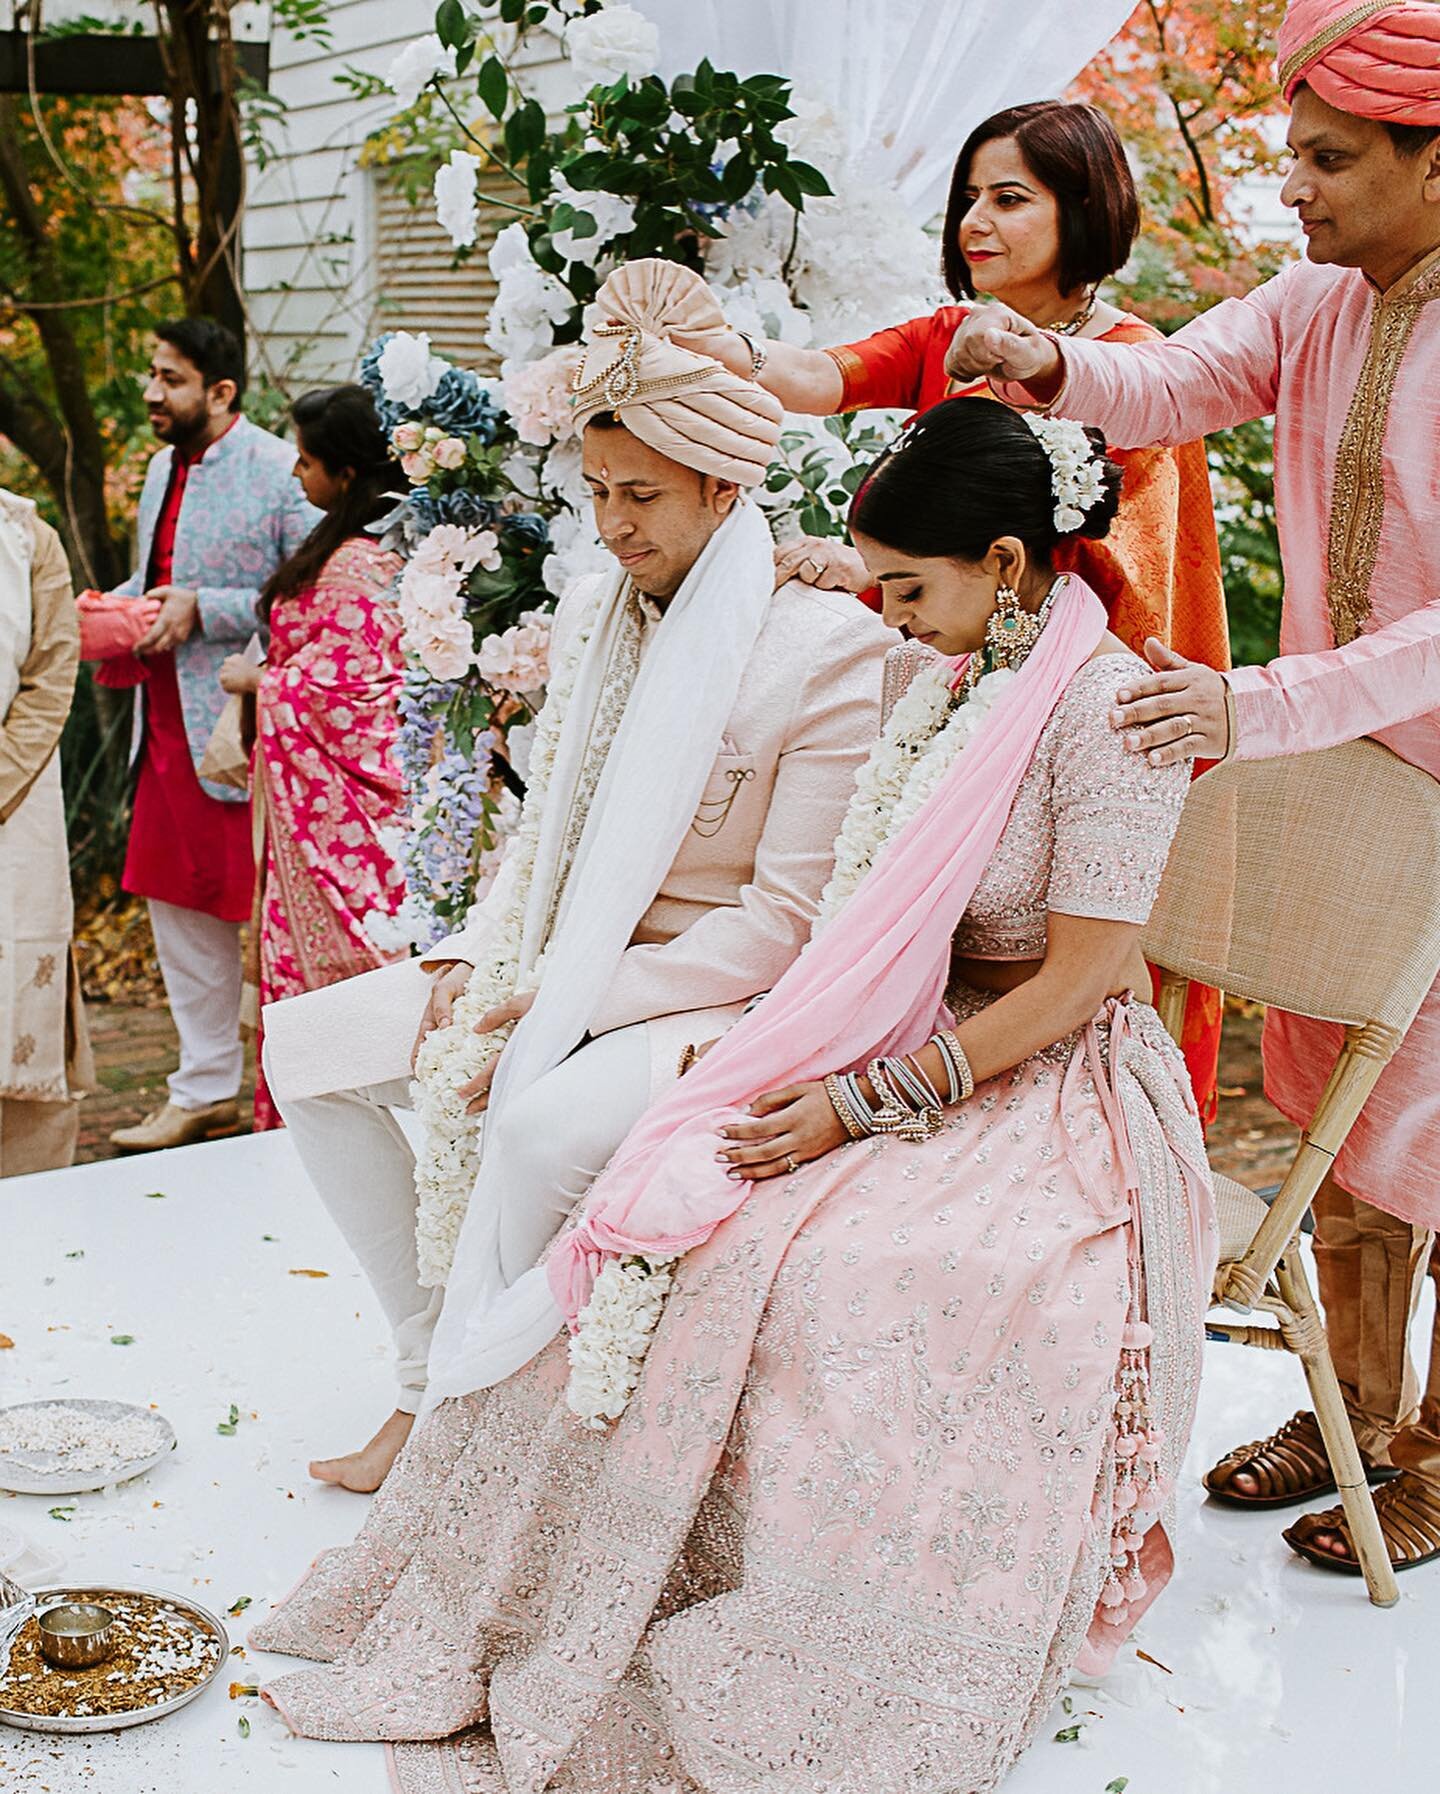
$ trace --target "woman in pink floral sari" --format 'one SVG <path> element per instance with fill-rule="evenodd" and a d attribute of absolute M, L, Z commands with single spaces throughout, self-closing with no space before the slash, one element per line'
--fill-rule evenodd
<path fill-rule="evenodd" d="M 392 753 L 403 668 L 398 615 L 387 595 L 402 563 L 364 531 L 393 502 L 385 497 L 395 471 L 371 396 L 360 386 L 344 385 L 305 394 L 296 402 L 297 472 L 307 498 L 327 515 L 263 590 L 259 608 L 271 631 L 267 664 L 261 668 L 234 654 L 221 667 L 220 681 L 226 692 L 255 692 L 257 705 L 252 784 L 258 864 L 248 968 L 250 1020 L 259 1034 L 258 1006 L 349 978 L 397 957 L 380 951 L 367 936 L 363 919 L 372 911 L 393 915 L 404 897 L 403 874 L 381 837 L 400 821 L 404 787 Z M 282 1125 L 257 1064 L 254 1122 L 257 1131 Z"/>
<path fill-rule="evenodd" d="M 1170 1575 L 1167 1508 L 1193 1417 L 1214 1238 L 1210 1181 L 1185 1063 L 1147 1003 L 1140 944 L 1189 775 L 1127 753 L 1107 721 L 1116 680 L 1141 663 L 1107 630 L 1100 600 L 1051 558 L 1066 535 L 1105 533 L 1120 475 L 1079 426 L 1032 425 L 998 406 L 942 406 L 862 486 L 850 522 L 892 622 L 918 640 L 892 655 L 889 722 L 858 783 L 812 942 L 774 989 L 643 1117 L 551 1249 L 539 1283 L 555 1297 L 553 1342 L 510 1376 L 445 1373 L 452 1396 L 415 1429 L 353 1546 L 327 1553 L 248 1643 L 315 1663 L 265 1686 L 266 1699 L 305 1737 L 390 1741 L 399 1794 L 989 1794 L 1037 1731 L 1074 1664 L 1099 1672 Z M 494 1367 L 531 1272 L 469 1330 Z M 658 1319 L 635 1291 L 642 1261 L 671 1260 Z"/>

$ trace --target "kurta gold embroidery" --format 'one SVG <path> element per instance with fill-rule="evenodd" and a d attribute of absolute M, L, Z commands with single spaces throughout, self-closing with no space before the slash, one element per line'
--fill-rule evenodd
<path fill-rule="evenodd" d="M 1423 305 L 1440 295 L 1440 260 L 1433 260 L 1400 290 L 1377 296 L 1368 351 L 1337 450 L 1329 535 L 1327 601 L 1337 646 L 1358 636 L 1370 614 L 1372 582 L 1385 518 L 1384 445 L 1396 380 Z"/>

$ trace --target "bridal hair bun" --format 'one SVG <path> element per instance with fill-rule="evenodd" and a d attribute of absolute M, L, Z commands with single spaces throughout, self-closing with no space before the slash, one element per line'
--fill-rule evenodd
<path fill-rule="evenodd" d="M 944 399 L 910 424 L 868 470 L 850 510 L 851 526 L 878 542 L 916 557 L 981 560 L 993 542 L 1004 536 L 1018 537 L 1032 554 L 1049 558 L 1061 543 L 1079 538 L 1100 539 L 1108 533 L 1118 507 L 1123 470 L 1107 456 L 1104 435 L 1074 423 L 1029 418 L 997 402 L 974 398 Z"/>

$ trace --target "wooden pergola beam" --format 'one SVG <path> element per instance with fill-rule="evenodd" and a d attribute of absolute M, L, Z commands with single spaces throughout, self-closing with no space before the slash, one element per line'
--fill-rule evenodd
<path fill-rule="evenodd" d="M 48 95 L 164 96 L 168 90 L 158 41 L 155 37 L 97 33 L 38 38 L 34 42 L 35 84 L 38 92 Z M 0 93 L 28 94 L 31 34 L 18 30 L 0 30 Z M 237 41 L 234 47 L 239 69 L 263 88 L 269 81 L 269 45 L 261 42 Z"/>

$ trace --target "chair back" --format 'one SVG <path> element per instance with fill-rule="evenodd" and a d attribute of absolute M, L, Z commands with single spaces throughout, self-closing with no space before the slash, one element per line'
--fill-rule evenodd
<path fill-rule="evenodd" d="M 1356 1027 L 1378 1023 L 1398 1044 L 1440 971 L 1440 782 L 1373 741 L 1363 740 L 1323 751 L 1266 761 L 1232 763 L 1205 773 L 1191 788 L 1142 945 L 1149 961 L 1171 972 L 1295 1013 Z"/>

